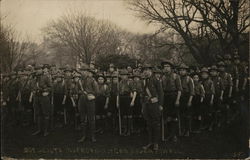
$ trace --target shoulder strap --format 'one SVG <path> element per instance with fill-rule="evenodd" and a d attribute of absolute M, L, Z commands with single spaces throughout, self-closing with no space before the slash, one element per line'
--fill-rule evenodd
<path fill-rule="evenodd" d="M 177 73 L 173 73 L 173 77 L 175 81 L 177 76 L 176 74 Z"/>
<path fill-rule="evenodd" d="M 107 86 L 108 85 L 104 84 L 104 90 L 107 90 Z"/>
<path fill-rule="evenodd" d="M 187 82 L 188 84 L 191 78 L 190 76 L 187 76 Z"/>

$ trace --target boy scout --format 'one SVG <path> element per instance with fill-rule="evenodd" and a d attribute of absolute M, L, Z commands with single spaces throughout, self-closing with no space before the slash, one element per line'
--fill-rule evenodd
<path fill-rule="evenodd" d="M 81 91 L 81 95 L 79 100 L 78 107 L 80 115 L 81 126 L 82 130 L 82 138 L 79 140 L 78 141 L 79 143 L 84 142 L 86 138 L 87 127 L 87 123 L 88 121 L 91 140 L 92 142 L 96 142 L 95 133 L 95 108 L 95 101 L 96 97 L 99 92 L 98 89 L 98 85 L 94 78 L 93 77 L 93 70 L 90 70 L 88 66 L 85 65 L 83 69 L 83 77 L 81 81 L 79 81 L 79 83 Z"/>
<path fill-rule="evenodd" d="M 196 123 L 192 123 L 193 128 L 191 128 L 191 131 L 194 131 L 194 133 L 200 133 L 201 125 L 201 109 L 203 101 L 205 96 L 205 92 L 204 87 L 201 82 L 200 79 L 199 73 L 195 72 L 194 72 L 189 76 L 191 76 L 194 82 L 194 93 L 192 107 L 192 121 Z"/>
<path fill-rule="evenodd" d="M 182 132 L 184 136 L 189 136 L 191 127 L 191 113 L 192 101 L 194 93 L 194 85 L 193 80 L 190 76 L 189 77 L 187 72 L 188 68 L 186 65 L 182 65 L 179 67 L 180 79 L 181 77 L 182 90 L 183 88 L 182 93 L 180 101 L 180 108 L 181 126 L 183 130 Z"/>
<path fill-rule="evenodd" d="M 207 129 L 208 127 L 210 132 L 213 128 L 214 108 L 214 100 L 215 90 L 213 81 L 211 80 L 209 76 L 209 72 L 207 68 L 205 67 L 204 66 L 201 70 L 201 73 L 202 83 L 204 87 L 205 93 L 205 98 L 203 104 L 204 104 L 203 106 L 202 113 L 203 111 L 202 118 L 202 122 L 203 128 L 201 129 Z"/>
<path fill-rule="evenodd" d="M 163 109 L 162 104 L 163 106 L 163 91 L 161 86 L 160 81 L 157 80 L 153 74 L 151 66 L 148 65 L 144 67 L 144 69 L 143 73 L 145 77 L 144 81 L 143 98 L 144 105 L 143 112 L 144 117 L 146 120 L 147 124 L 148 136 L 149 140 L 147 145 L 142 148 L 146 150 L 152 147 L 153 145 L 153 151 L 157 151 L 159 148 L 158 144 L 160 136 L 160 128 L 161 112 Z"/>
<path fill-rule="evenodd" d="M 180 122 L 179 112 L 180 98 L 182 90 L 181 80 L 180 79 L 179 75 L 173 72 L 173 64 L 169 61 L 163 61 L 161 64 L 163 68 L 163 73 L 162 82 L 164 94 L 164 110 L 163 112 L 164 120 L 167 124 L 167 130 L 169 133 L 167 140 L 171 139 L 175 142 L 177 142 L 178 128 L 179 123 L 177 122 Z M 163 135 L 163 141 L 165 136 L 166 135 Z M 165 133 L 166 132 L 162 133 L 165 134 Z"/>
<path fill-rule="evenodd" d="M 218 69 L 216 65 L 212 65 L 210 69 L 209 70 L 210 75 L 211 79 L 213 82 L 215 90 L 214 103 L 215 118 L 214 120 L 216 125 L 219 127 L 221 126 L 222 119 L 222 115 L 223 105 L 222 105 L 224 90 L 225 88 L 222 80 L 218 75 Z"/>
<path fill-rule="evenodd" d="M 225 70 L 225 64 L 224 62 L 220 62 L 218 63 L 219 73 L 219 77 L 221 78 L 225 88 L 224 87 L 223 101 L 224 112 L 221 114 L 224 115 L 224 122 L 228 123 L 226 124 L 230 123 L 230 106 L 232 95 L 233 83 L 231 74 L 227 73 Z"/>
<path fill-rule="evenodd" d="M 107 116 L 107 111 L 109 103 L 110 91 L 107 84 L 105 84 L 105 78 L 103 74 L 99 73 L 97 76 L 98 88 L 99 92 L 96 98 L 96 116 L 97 126 L 101 129 L 99 129 L 102 134 L 104 132 L 104 128 L 106 131 L 107 129 L 108 124 L 106 114 Z"/>
<path fill-rule="evenodd" d="M 49 66 L 45 65 L 41 68 L 41 67 L 38 68 L 37 73 L 36 84 L 34 88 L 34 92 L 36 97 L 34 100 L 35 100 L 34 104 L 35 114 L 37 118 L 37 122 L 38 130 L 31 135 L 37 135 L 42 132 L 42 127 L 41 125 L 43 120 L 44 128 L 44 136 L 50 135 L 49 134 L 48 130 L 49 126 L 49 121 L 51 108 L 50 97 L 50 93 L 52 84 L 49 77 L 45 74 L 48 72 L 48 67 Z"/>

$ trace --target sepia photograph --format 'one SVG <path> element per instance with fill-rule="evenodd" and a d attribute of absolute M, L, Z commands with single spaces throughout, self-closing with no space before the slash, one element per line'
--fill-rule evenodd
<path fill-rule="evenodd" d="M 249 0 L 0 0 L 0 90 L 1 124 L 1 160 L 28 159 L 187 159 L 250 159 L 250 132 L 249 89 L 250 85 L 249 58 L 250 4 Z"/>

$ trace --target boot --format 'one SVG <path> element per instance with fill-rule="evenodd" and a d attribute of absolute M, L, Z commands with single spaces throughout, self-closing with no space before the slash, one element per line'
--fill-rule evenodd
<path fill-rule="evenodd" d="M 96 142 L 95 133 L 95 120 L 92 120 L 92 122 L 90 122 L 90 128 L 91 140 L 92 142 Z"/>
<path fill-rule="evenodd" d="M 153 147 L 153 151 L 158 151 L 159 149 L 159 145 L 158 144 L 154 144 Z"/>
<path fill-rule="evenodd" d="M 153 144 L 151 143 L 147 144 L 148 145 L 141 147 L 144 149 L 142 150 L 147 150 L 151 148 Z"/>
<path fill-rule="evenodd" d="M 91 141 L 94 143 L 97 141 L 94 135 L 91 137 Z"/>
<path fill-rule="evenodd" d="M 131 135 L 132 127 L 132 118 L 128 118 L 128 124 L 127 129 L 128 127 L 127 136 L 129 136 Z"/>
<path fill-rule="evenodd" d="M 83 143 L 86 139 L 86 137 L 84 136 L 82 136 L 81 139 L 78 140 L 78 143 Z"/>
<path fill-rule="evenodd" d="M 49 134 L 48 127 L 49 129 L 49 118 L 47 117 L 45 118 L 44 131 L 44 137 L 48 136 Z"/>
<path fill-rule="evenodd" d="M 33 133 L 32 132 L 32 136 L 33 136 L 37 135 L 41 133 L 41 118 L 37 118 L 37 120 L 38 130 Z"/>
<path fill-rule="evenodd" d="M 77 142 L 79 143 L 83 143 L 86 139 L 86 123 L 82 123 L 81 126 L 82 131 L 83 135 Z"/>

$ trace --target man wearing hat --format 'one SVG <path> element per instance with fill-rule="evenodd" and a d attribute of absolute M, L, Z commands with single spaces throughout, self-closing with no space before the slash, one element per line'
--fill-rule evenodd
<path fill-rule="evenodd" d="M 211 80 L 212 80 L 214 85 L 215 90 L 214 103 L 215 115 L 214 119 L 215 123 L 219 128 L 221 126 L 222 118 L 222 114 L 223 106 L 222 104 L 224 91 L 225 89 L 222 79 L 219 77 L 218 73 L 218 69 L 216 65 L 212 65 L 209 71 Z"/>
<path fill-rule="evenodd" d="M 134 129 L 136 132 L 137 133 L 141 133 L 146 125 L 145 122 L 145 121 L 142 117 L 142 112 L 141 114 L 142 108 L 142 99 L 143 85 L 142 78 L 138 70 L 133 74 L 134 79 L 133 80 L 133 92 L 136 92 L 135 97 L 135 99 L 133 109 L 133 123 Z"/>
<path fill-rule="evenodd" d="M 12 124 L 17 124 L 17 114 L 18 100 L 17 100 L 19 88 L 18 77 L 16 72 L 12 72 L 11 75 L 9 83 L 8 94 L 8 99 L 7 97 L 8 102 L 9 110 L 10 115 Z"/>
<path fill-rule="evenodd" d="M 225 115 L 224 120 L 224 122 L 230 123 L 230 106 L 232 95 L 233 83 L 231 74 L 226 72 L 225 67 L 225 63 L 221 61 L 221 62 L 218 63 L 219 77 L 221 78 L 225 88 L 224 89 L 223 100 L 223 104 L 225 107 L 225 112 L 222 114 Z"/>
<path fill-rule="evenodd" d="M 232 71 L 231 76 L 232 74 L 233 84 L 232 99 L 231 103 L 232 109 L 233 114 L 232 119 L 236 119 L 235 118 L 239 113 L 240 111 L 238 106 L 240 105 L 240 83 L 239 83 L 240 81 L 242 86 L 244 79 L 242 75 L 244 75 L 244 73 L 240 65 L 240 58 L 236 51 L 236 53 L 233 56 L 233 61 L 231 65 L 232 65 Z"/>
<path fill-rule="evenodd" d="M 238 67 L 233 64 L 232 61 L 232 56 L 230 54 L 226 54 L 224 57 L 225 71 L 231 75 L 233 82 L 233 87 L 236 87 L 234 88 L 233 88 L 232 93 L 233 97 L 234 92 L 238 92 L 239 90 L 238 86 L 239 84 L 239 74 Z M 236 62 L 239 57 L 238 55 L 234 55 L 233 59 L 234 57 L 236 60 Z"/>
<path fill-rule="evenodd" d="M 128 77 L 129 75 L 128 71 L 124 69 L 125 70 L 121 70 L 120 75 L 121 80 L 119 83 L 119 89 L 118 87 L 119 95 L 119 104 L 121 116 L 123 121 L 122 124 L 124 124 L 124 130 L 121 135 L 128 136 L 131 134 L 132 120 L 132 107 L 134 106 L 134 102 L 132 97 L 131 99 L 131 92 L 134 96 L 132 85 L 129 81 Z"/>
<path fill-rule="evenodd" d="M 52 92 L 53 96 L 54 106 L 54 111 L 53 116 L 52 114 L 54 120 L 52 122 L 52 127 L 57 126 L 57 125 L 62 126 L 63 122 L 62 113 L 63 115 L 63 107 L 62 103 L 65 91 L 64 92 L 65 86 L 65 84 L 63 80 L 63 76 L 59 73 L 55 75 L 54 80 Z"/>
<path fill-rule="evenodd" d="M 166 139 L 172 139 L 175 143 L 177 140 L 178 130 L 178 126 L 180 123 L 180 119 L 178 119 L 179 108 L 180 102 L 180 98 L 182 90 L 182 87 L 180 78 L 178 74 L 174 73 L 173 69 L 173 65 L 172 62 L 168 61 L 163 61 L 161 64 L 163 69 L 163 73 L 162 82 L 164 94 L 164 118 L 165 124 L 163 125 L 167 124 L 167 128 L 168 138 Z M 165 140 L 165 131 L 162 136 L 162 140 Z M 164 127 L 164 131 L 165 129 L 166 127 Z"/>
<path fill-rule="evenodd" d="M 180 132 L 184 134 L 184 136 L 189 136 L 191 127 L 191 119 L 192 101 L 194 93 L 194 85 L 193 80 L 190 76 L 189 77 L 187 72 L 189 67 L 183 64 L 177 69 L 179 70 L 182 87 L 182 93 L 180 101 L 180 112 L 181 122 L 181 126 L 183 130 Z"/>
<path fill-rule="evenodd" d="M 111 81 L 109 85 L 110 90 L 110 94 L 109 105 L 107 111 L 109 116 L 109 121 L 111 121 L 112 127 L 112 133 L 115 134 L 117 132 L 118 128 L 118 115 L 117 117 L 118 109 L 117 102 L 119 95 L 118 89 L 119 85 L 119 76 L 118 71 L 114 71 L 112 75 L 109 74 L 111 78 Z"/>
<path fill-rule="evenodd" d="M 22 110 L 22 120 L 24 121 L 23 125 L 30 125 L 32 123 L 33 119 L 32 113 L 33 107 L 31 102 L 29 102 L 29 98 L 31 93 L 32 83 L 32 76 L 27 73 L 29 72 L 25 71 L 24 71 L 21 76 L 20 79 L 20 89 L 19 87 L 20 97 L 17 99 L 21 102 L 20 103 Z"/>
<path fill-rule="evenodd" d="M 115 70 L 115 67 L 113 63 L 112 62 L 109 66 L 108 71 L 108 73 L 112 75 Z"/>
<path fill-rule="evenodd" d="M 95 101 L 96 97 L 99 92 L 98 89 L 98 85 L 93 76 L 92 70 L 90 70 L 88 66 L 84 66 L 86 67 L 82 68 L 82 80 L 79 80 L 80 89 L 80 93 L 81 93 L 78 105 L 80 116 L 81 125 L 82 131 L 82 138 L 79 140 L 77 141 L 80 143 L 84 142 L 86 138 L 87 127 L 87 123 L 88 121 L 91 140 L 92 142 L 96 142 L 95 133 L 95 108 Z"/>
<path fill-rule="evenodd" d="M 52 83 L 50 78 L 46 73 L 48 70 L 48 66 L 44 65 L 46 66 L 40 67 L 37 68 L 36 86 L 35 86 L 33 91 L 36 97 L 34 100 L 34 105 L 35 113 L 34 113 L 37 119 L 37 124 L 38 130 L 31 135 L 37 135 L 41 133 L 42 131 L 42 126 L 40 125 L 44 124 L 43 129 L 44 133 L 44 137 L 45 136 L 49 135 L 49 130 L 48 132 L 51 112 L 51 105 L 50 98 Z"/>
<path fill-rule="evenodd" d="M 73 118 L 73 108 L 72 103 L 70 97 L 71 97 L 70 92 L 71 87 L 72 83 L 72 69 L 68 66 L 67 65 L 64 71 L 64 95 L 62 103 L 63 104 L 64 112 L 64 122 L 65 126 L 67 124 L 72 125 L 73 121 L 72 116 Z"/>
<path fill-rule="evenodd" d="M 103 133 L 105 129 L 106 132 L 108 128 L 108 126 L 107 111 L 109 104 L 110 93 L 110 89 L 108 85 L 105 82 L 105 76 L 101 73 L 100 72 L 97 76 L 98 87 L 99 92 L 96 98 L 96 124 L 99 129 L 100 133 Z"/>
<path fill-rule="evenodd" d="M 205 96 L 203 104 L 202 115 L 202 125 L 203 125 L 202 129 L 207 129 L 210 131 L 212 131 L 214 126 L 214 101 L 215 89 L 213 81 L 210 79 L 209 75 L 209 71 L 207 67 L 203 67 L 201 70 L 201 80 L 204 87 L 205 92 Z"/>
<path fill-rule="evenodd" d="M 153 74 L 151 65 L 145 65 L 143 69 L 143 74 L 145 78 L 143 81 L 143 93 L 142 91 L 143 107 L 142 112 L 147 123 L 148 137 L 148 144 L 142 148 L 145 150 L 150 149 L 152 146 L 154 151 L 156 151 L 159 149 L 158 142 L 159 144 L 160 132 L 161 112 L 163 109 L 162 104 L 163 106 L 163 92 L 162 87 L 160 83 L 161 82 L 157 80 Z"/>
<path fill-rule="evenodd" d="M 203 85 L 200 80 L 200 74 L 198 72 L 194 72 L 190 75 L 194 82 L 194 94 L 192 102 L 192 121 L 191 123 L 192 125 L 191 131 L 193 132 L 200 133 L 201 125 L 201 117 L 202 113 L 201 111 L 202 107 L 201 107 L 204 100 L 205 94 L 204 86 Z"/>
<path fill-rule="evenodd" d="M 80 123 L 80 118 L 79 109 L 77 105 L 78 105 L 80 95 L 79 94 L 81 90 L 80 89 L 79 82 L 81 78 L 81 75 L 77 73 L 73 75 L 73 79 L 70 91 L 70 96 L 71 96 L 70 98 L 72 105 L 74 109 L 74 122 L 75 128 L 76 130 L 80 130 L 79 121 Z"/>

